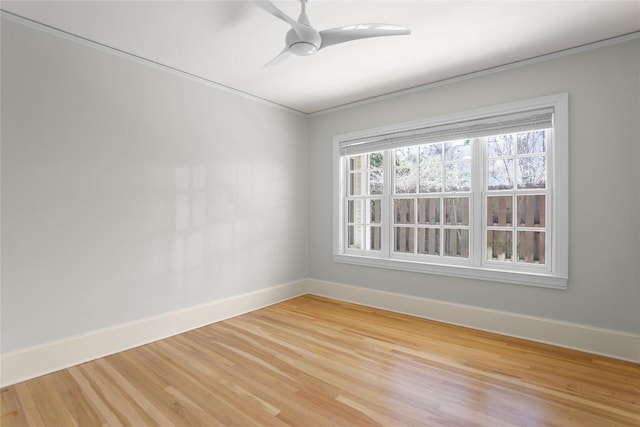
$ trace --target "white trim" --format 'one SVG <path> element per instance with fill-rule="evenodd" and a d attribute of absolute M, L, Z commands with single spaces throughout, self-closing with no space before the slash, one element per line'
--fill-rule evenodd
<path fill-rule="evenodd" d="M 549 201 L 552 212 L 552 220 L 549 230 L 553 235 L 552 250 L 552 264 L 556 275 L 563 277 L 569 277 L 569 213 L 570 209 L 569 198 L 569 145 L 570 141 L 569 128 L 569 94 L 565 92 L 555 105 L 554 118 L 554 128 L 551 147 L 553 154 L 547 160 L 551 160 L 550 171 L 552 183 L 552 193 Z"/>
<path fill-rule="evenodd" d="M 460 304 L 447 302 L 331 282 L 309 279 L 306 284 L 308 293 L 428 319 L 528 340 L 577 350 L 633 362 L 640 363 L 640 334 L 628 333 L 579 324 Z"/>
<path fill-rule="evenodd" d="M 414 87 L 393 92 L 356 101 L 306 114 L 309 118 L 332 113 L 394 98 L 439 87 L 485 76 L 500 72 L 560 58 L 571 55 L 585 52 L 633 40 L 640 39 L 640 31 L 631 33 L 567 49 L 517 61 L 481 70 L 474 71 L 464 74 L 420 85 Z"/>
<path fill-rule="evenodd" d="M 235 296 L 137 321 L 116 326 L 8 353 L 0 354 L 0 388 L 82 363 L 162 339 L 249 312 L 267 306 L 305 294 L 305 279 Z"/>
<path fill-rule="evenodd" d="M 378 258 L 347 254 L 333 254 L 333 261 L 339 263 L 371 267 L 438 275 L 511 284 L 549 288 L 563 290 L 567 289 L 568 278 L 549 274 L 542 272 L 506 271 L 484 267 L 476 267 L 468 265 L 427 263 L 398 258 Z"/>
<path fill-rule="evenodd" d="M 222 84 L 192 73 L 155 61 L 119 49 L 49 25 L 0 9 L 1 16 L 13 22 L 22 24 L 29 28 L 40 31 L 107 53 L 172 74 L 225 92 L 230 93 L 249 100 L 302 116 L 308 116 L 308 114 L 300 111 Z"/>

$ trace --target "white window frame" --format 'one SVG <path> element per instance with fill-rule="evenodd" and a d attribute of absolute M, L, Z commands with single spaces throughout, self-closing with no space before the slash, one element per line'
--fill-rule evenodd
<path fill-rule="evenodd" d="M 335 135 L 333 139 L 333 258 L 334 262 L 407 271 L 524 285 L 561 289 L 566 289 L 568 281 L 568 243 L 569 239 L 568 154 L 569 133 L 568 128 L 568 93 L 561 93 L 552 95 L 399 124 Z M 484 228 L 476 222 L 486 223 L 485 191 L 477 183 L 484 183 L 483 171 L 472 168 L 472 180 L 474 187 L 471 192 L 470 213 L 470 230 L 471 235 L 470 259 L 457 260 L 453 258 L 444 263 L 427 256 L 391 256 L 390 228 L 392 228 L 389 203 L 392 199 L 390 178 L 393 166 L 385 155 L 383 210 L 382 252 L 345 250 L 344 197 L 346 171 L 340 147 L 346 142 L 357 140 L 362 141 L 379 139 L 384 135 L 407 133 L 420 129 L 545 108 L 553 108 L 553 128 L 547 154 L 547 189 L 548 201 L 547 214 L 546 264 L 542 269 L 539 265 L 529 266 L 519 263 L 516 269 L 512 264 L 496 262 L 481 262 L 486 256 L 482 235 Z M 485 144 L 473 144 L 474 156 L 485 158 Z"/>

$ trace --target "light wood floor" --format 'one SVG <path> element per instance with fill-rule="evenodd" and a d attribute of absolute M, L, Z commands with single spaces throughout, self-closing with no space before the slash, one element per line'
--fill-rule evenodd
<path fill-rule="evenodd" d="M 118 425 L 249 426 L 562 426 L 640 426 L 640 365 L 452 326 L 313 296 L 304 296 L 213 325 L 2 389 L 2 426 L 114 426 Z"/>

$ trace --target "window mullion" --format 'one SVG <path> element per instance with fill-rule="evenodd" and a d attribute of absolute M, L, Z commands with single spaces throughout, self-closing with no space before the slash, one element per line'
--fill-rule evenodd
<path fill-rule="evenodd" d="M 546 221 L 546 232 L 545 245 L 547 252 L 546 257 L 547 261 L 547 268 L 550 272 L 555 270 L 557 263 L 556 256 L 557 256 L 555 240 L 557 236 L 555 229 L 558 222 L 555 216 L 556 208 L 555 187 L 556 177 L 554 172 L 555 168 L 556 157 L 550 153 L 555 152 L 555 129 L 547 132 L 547 156 L 546 196 L 545 217 L 551 219 Z"/>
<path fill-rule="evenodd" d="M 415 192 L 413 195 L 413 218 L 414 220 L 412 225 L 413 229 L 414 242 L 413 251 L 413 255 L 418 253 L 419 240 L 418 225 L 418 194 L 420 194 L 420 147 L 418 147 L 417 152 L 416 163 L 414 164 L 415 172 Z"/>
<path fill-rule="evenodd" d="M 439 246 L 439 255 L 442 256 L 445 252 L 444 242 L 445 240 L 445 227 L 444 229 L 445 216 L 444 195 L 441 193 L 438 198 L 439 200 L 440 210 L 439 231 L 440 235 Z"/>
<path fill-rule="evenodd" d="M 391 255 L 391 236 L 393 229 L 392 221 L 393 215 L 392 211 L 393 207 L 392 199 L 393 191 L 393 182 L 394 178 L 393 169 L 393 150 L 385 150 L 383 156 L 383 184 L 381 230 L 381 250 L 384 257 L 389 258 Z"/>
<path fill-rule="evenodd" d="M 365 187 L 362 190 L 362 194 L 365 195 L 363 203 L 363 207 L 364 211 L 362 217 L 363 218 L 362 233 L 363 249 L 367 251 L 371 248 L 370 229 L 371 225 L 370 216 L 370 204 L 372 199 L 370 194 L 371 184 L 371 166 L 369 156 L 368 154 L 363 169 L 364 176 L 362 180 Z"/>
<path fill-rule="evenodd" d="M 512 232 L 512 263 L 519 263 L 518 256 L 518 230 L 519 232 L 518 223 L 518 209 L 517 205 L 518 193 L 517 189 L 518 177 L 517 156 L 515 162 L 515 171 L 516 179 L 514 184 L 514 188 L 512 198 L 512 213 L 513 217 L 512 224 L 513 231 Z"/>
<path fill-rule="evenodd" d="M 484 254 L 486 230 L 485 188 L 486 162 L 487 163 L 485 138 L 478 138 L 473 140 L 472 145 L 473 149 L 472 166 L 472 190 L 471 194 L 472 202 L 472 211 L 470 217 L 470 221 L 471 237 L 472 241 L 471 245 L 472 251 L 471 256 L 473 265 L 479 267 L 483 265 Z"/>
<path fill-rule="evenodd" d="M 349 190 L 348 190 L 350 183 L 349 179 L 350 177 L 349 158 L 344 156 L 341 160 L 342 174 L 344 181 L 344 185 L 341 186 L 341 193 L 340 197 L 342 201 L 342 216 L 343 220 L 341 225 L 342 231 L 342 250 L 344 251 L 348 250 L 349 243 L 348 242 L 348 204 Z"/>

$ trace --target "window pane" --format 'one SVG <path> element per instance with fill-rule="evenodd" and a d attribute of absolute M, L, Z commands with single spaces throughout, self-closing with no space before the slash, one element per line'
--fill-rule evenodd
<path fill-rule="evenodd" d="M 382 169 L 383 167 L 383 163 L 384 159 L 383 154 L 382 152 L 375 152 L 377 153 L 373 153 L 369 154 L 369 162 L 370 168 L 375 169 Z"/>
<path fill-rule="evenodd" d="M 517 135 L 517 146 L 518 154 L 525 154 L 546 153 L 546 131 L 542 130 L 540 131 L 534 131 L 519 133 Z"/>
<path fill-rule="evenodd" d="M 348 247 L 354 249 L 363 249 L 363 244 L 362 238 L 363 230 L 363 226 L 357 225 L 355 226 L 348 226 Z"/>
<path fill-rule="evenodd" d="M 395 227 L 394 232 L 394 252 L 414 253 L 414 228 L 410 227 Z"/>
<path fill-rule="evenodd" d="M 545 227 L 545 212 L 546 214 L 545 205 L 546 199 L 545 195 L 527 195 L 517 197 L 518 226 L 527 227 Z"/>
<path fill-rule="evenodd" d="M 504 159 L 488 160 L 488 190 L 495 190 L 512 189 L 514 181 L 514 163 L 513 159 Z"/>
<path fill-rule="evenodd" d="M 487 226 L 513 226 L 512 203 L 512 196 L 492 196 L 487 198 Z"/>
<path fill-rule="evenodd" d="M 440 229 L 434 228 L 418 228 L 418 253 L 423 254 L 436 255 L 440 255 Z"/>
<path fill-rule="evenodd" d="M 348 200 L 348 223 L 360 224 L 364 223 L 364 200 Z"/>
<path fill-rule="evenodd" d="M 541 188 L 545 188 L 546 180 L 546 156 L 534 156 L 530 157 L 518 158 L 518 189 Z"/>
<path fill-rule="evenodd" d="M 349 167 L 350 171 L 362 170 L 365 163 L 364 164 L 365 155 L 357 155 L 349 157 Z"/>
<path fill-rule="evenodd" d="M 443 168 L 442 164 L 437 163 L 433 164 L 421 164 L 419 171 L 420 175 L 420 187 L 419 192 L 422 193 L 441 192 L 443 187 Z"/>
<path fill-rule="evenodd" d="M 383 175 L 382 171 L 370 171 L 369 174 L 369 194 L 382 194 L 383 190 Z"/>
<path fill-rule="evenodd" d="M 370 201 L 370 215 L 369 222 L 378 224 L 381 222 L 382 202 L 380 199 L 375 199 Z"/>
<path fill-rule="evenodd" d="M 404 147 L 406 148 L 395 149 L 395 163 L 396 167 L 409 167 L 417 165 L 418 155 L 418 147 Z"/>
<path fill-rule="evenodd" d="M 410 193 L 416 193 L 416 181 L 417 183 L 416 168 L 401 168 L 396 170 L 395 183 L 395 190 L 397 194 Z"/>
<path fill-rule="evenodd" d="M 362 200 L 349 200 L 347 203 L 347 222 L 352 224 L 355 222 L 362 224 Z"/>
<path fill-rule="evenodd" d="M 469 229 L 444 229 L 444 256 L 450 256 L 468 258 L 469 256 Z"/>
<path fill-rule="evenodd" d="M 509 134 L 503 135 L 491 136 L 487 138 L 488 157 L 508 157 L 514 155 L 514 134 Z"/>
<path fill-rule="evenodd" d="M 444 215 L 445 213 L 444 223 L 450 225 L 469 225 L 469 197 L 451 197 L 449 198 L 444 198 Z"/>
<path fill-rule="evenodd" d="M 494 230 L 487 230 L 487 259 L 503 261 L 512 261 L 512 231 Z"/>
<path fill-rule="evenodd" d="M 545 233 L 540 231 L 518 231 L 518 238 L 517 248 L 518 254 L 518 260 L 525 263 L 544 264 L 545 262 Z"/>
<path fill-rule="evenodd" d="M 363 195 L 363 173 L 359 172 L 353 172 L 349 174 L 349 195 Z"/>
<path fill-rule="evenodd" d="M 437 163 L 442 162 L 442 156 L 443 150 L 442 143 L 436 143 L 432 144 L 426 144 L 419 147 L 420 155 L 420 161 L 421 165 L 429 163 Z"/>
<path fill-rule="evenodd" d="M 418 198 L 418 224 L 440 224 L 440 198 Z"/>
<path fill-rule="evenodd" d="M 444 144 L 445 156 L 445 160 L 449 161 L 454 160 L 471 160 L 471 140 L 459 140 L 457 141 L 448 142 Z"/>
<path fill-rule="evenodd" d="M 414 199 L 394 199 L 394 219 L 396 224 L 415 224 L 414 211 Z"/>
<path fill-rule="evenodd" d="M 454 191 L 469 191 L 471 188 L 471 164 L 467 162 L 463 162 L 459 163 L 447 164 L 445 167 L 445 174 L 446 172 L 445 180 L 446 186 L 445 191 L 449 192 Z"/>
<path fill-rule="evenodd" d="M 370 226 L 369 229 L 370 242 L 369 247 L 370 250 L 380 250 L 381 248 L 381 227 L 377 226 Z"/>

